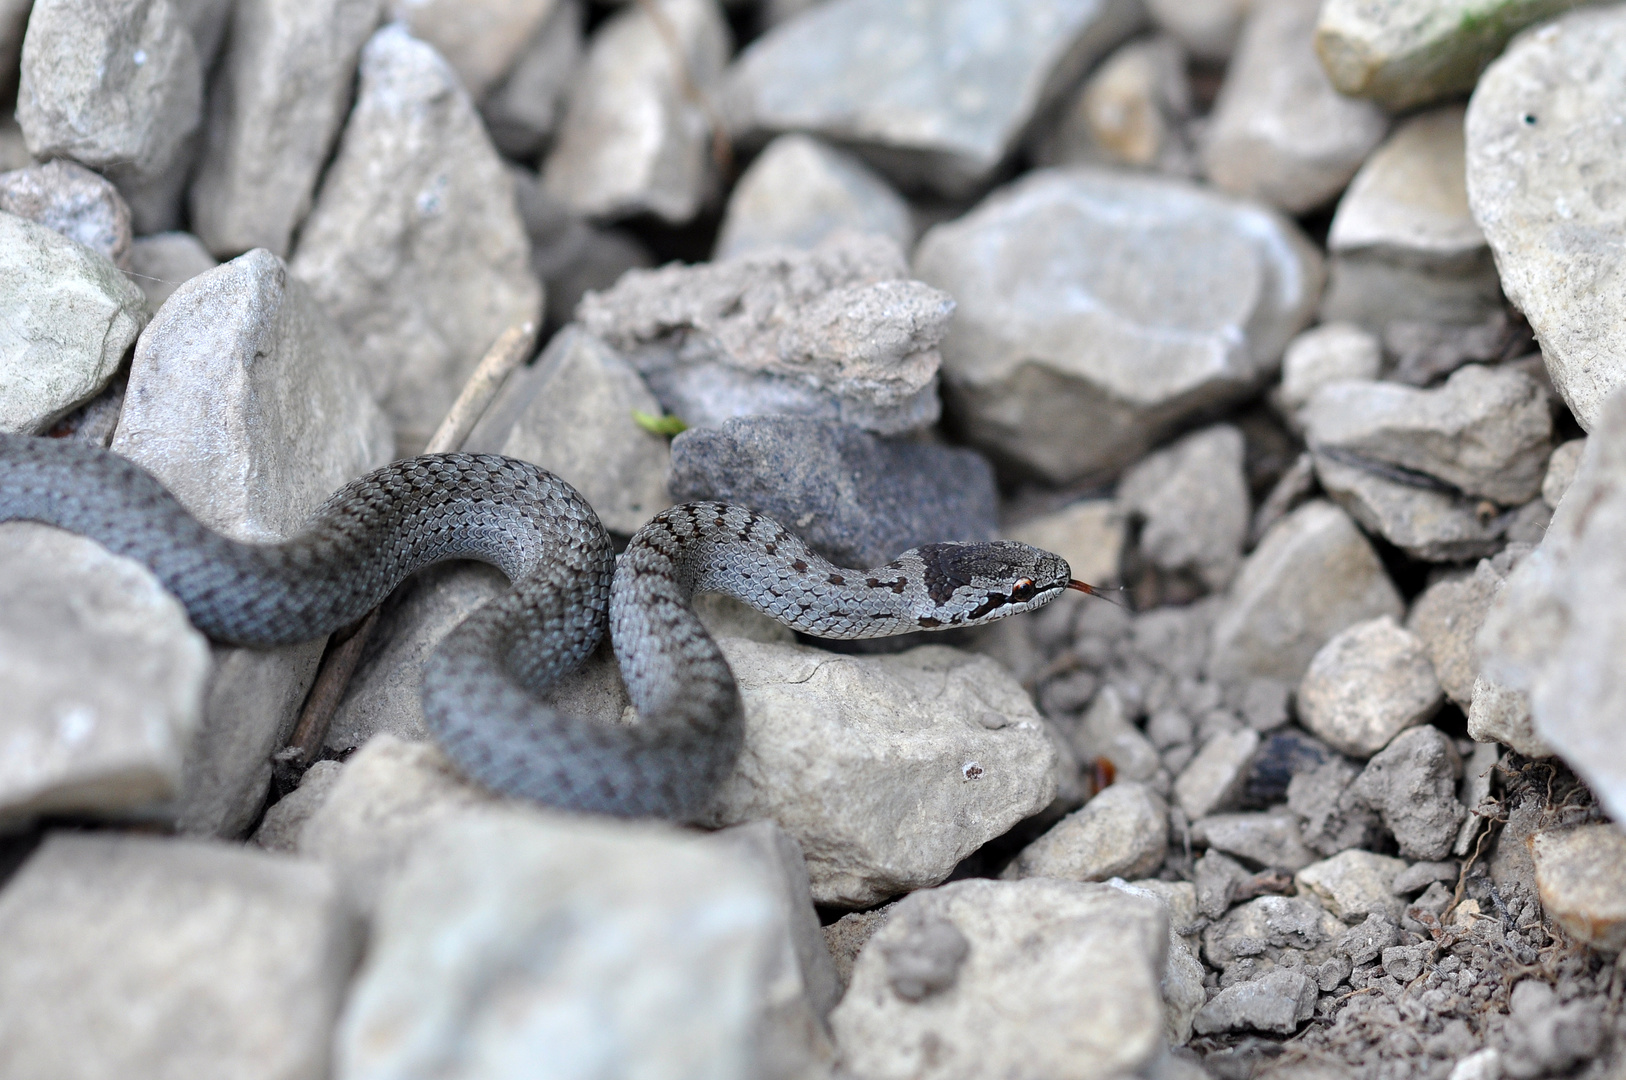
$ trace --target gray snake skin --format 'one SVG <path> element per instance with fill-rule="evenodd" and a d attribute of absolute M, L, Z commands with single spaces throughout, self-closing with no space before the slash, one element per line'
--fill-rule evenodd
<path fill-rule="evenodd" d="M 279 544 L 246 544 L 223 537 L 202 525 L 150 474 L 115 454 L 70 441 L 0 434 L 0 520 L 34 520 L 77 532 L 149 567 L 208 637 L 238 645 L 270 646 L 312 639 L 357 620 L 415 570 L 451 558 L 493 563 L 509 577 L 513 587 L 472 613 L 442 641 L 425 666 L 422 695 L 427 723 L 443 748 L 467 775 L 494 790 L 573 810 L 692 819 L 733 764 L 742 742 L 742 709 L 732 675 L 720 651 L 689 607 L 696 592 L 726 593 L 809 635 L 851 639 L 978 624 L 1045 605 L 1069 587 L 1089 592 L 1057 555 L 1011 542 L 925 545 L 870 571 L 839 568 L 819 557 L 772 519 L 723 503 L 690 503 L 663 511 L 636 534 L 618 563 L 596 514 L 570 485 L 535 465 L 495 455 L 440 454 L 398 461 L 341 487 L 298 534 Z M 559 715 L 532 696 L 576 668 L 598 645 L 606 623 L 639 723 L 610 726 Z"/>

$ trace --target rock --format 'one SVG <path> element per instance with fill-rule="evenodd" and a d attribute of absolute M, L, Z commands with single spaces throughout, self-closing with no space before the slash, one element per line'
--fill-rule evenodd
<path fill-rule="evenodd" d="M 1206 972 L 1198 956 L 1200 941 L 1196 934 L 1184 935 L 1179 931 L 1192 929 L 1198 919 L 1195 892 L 1190 883 L 1148 879 L 1129 883 L 1117 879 L 1108 884 L 1133 896 L 1151 898 L 1163 908 L 1169 923 L 1167 959 L 1161 986 L 1165 1007 L 1165 1035 L 1170 1045 L 1183 1045 L 1191 1039 L 1193 1018 L 1207 1000 L 1203 984 Z"/>
<path fill-rule="evenodd" d="M 909 205 L 890 185 L 857 158 L 804 135 L 787 134 L 769 143 L 740 177 L 730 195 L 712 258 L 719 261 L 752 251 L 780 245 L 808 250 L 843 228 L 885 237 L 907 251 L 915 236 Z"/>
<path fill-rule="evenodd" d="M 1403 603 L 1372 548 L 1341 509 L 1320 500 L 1299 507 L 1272 527 L 1244 564 L 1231 587 L 1227 606 L 1214 625 L 1209 671 L 1221 679 L 1263 675 L 1291 685 L 1300 681 L 1318 650 L 1338 632 L 1360 621 L 1386 615 L 1401 616 Z"/>
<path fill-rule="evenodd" d="M 1455 0 L 1447 5 L 1418 0 L 1375 6 L 1354 0 L 1332 0 L 1324 6 L 1316 31 L 1315 48 L 1333 84 L 1343 93 L 1373 99 L 1394 113 L 1472 90 L 1481 72 L 1519 29 L 1569 10 L 1574 5 L 1553 0 Z"/>
<path fill-rule="evenodd" d="M 146 296 L 150 307 L 155 313 L 179 286 L 219 264 L 195 236 L 183 232 L 165 232 L 133 240 L 129 255 L 129 273 Z"/>
<path fill-rule="evenodd" d="M 1184 47 L 1196 56 L 1206 60 L 1223 61 L 1230 58 L 1250 6 L 1250 0 L 1146 0 L 1149 14 L 1157 26 L 1177 38 Z"/>
<path fill-rule="evenodd" d="M 0 762 L 0 821 L 13 825 L 50 812 L 108 816 L 148 810 L 179 793 L 184 751 L 200 723 L 209 664 L 207 641 L 191 627 L 181 606 L 145 568 L 86 539 L 38 524 L 18 522 L 0 526 L 0 684 L 8 689 L 0 740 L 8 749 Z"/>
<path fill-rule="evenodd" d="M 294 234 L 311 210 L 318 178 L 329 161 L 352 98 L 359 54 L 382 14 L 383 0 L 242 0 L 235 6 L 235 31 L 210 89 L 211 104 L 196 178 L 190 190 L 191 227 L 215 255 L 226 259 L 259 246 L 287 258 Z"/>
<path fill-rule="evenodd" d="M 582 215 L 605 220 L 648 212 L 673 225 L 692 220 L 716 184 L 711 125 L 715 114 L 694 100 L 713 94 L 732 50 L 732 35 L 715 0 L 658 0 L 661 25 L 643 7 L 633 7 L 614 16 L 595 33 L 573 87 L 555 146 L 543 167 L 544 189 Z M 674 51 L 683 57 L 682 72 L 674 67 Z"/>
<path fill-rule="evenodd" d="M 1355 757 L 1369 757 L 1386 747 L 1399 732 L 1429 719 L 1442 703 L 1442 691 L 1422 642 L 1396 622 L 1395 617 L 1387 615 L 1353 625 L 1335 635 L 1316 653 L 1297 692 L 1298 713 L 1304 725 L 1336 749 Z"/>
<path fill-rule="evenodd" d="M 454 72 L 428 47 L 394 24 L 376 32 L 362 51 L 357 100 L 301 236 L 291 267 L 333 317 L 368 373 L 370 385 L 394 423 L 398 453 L 420 450 L 489 345 L 509 326 L 540 318 L 543 294 L 527 266 L 527 241 L 513 201 L 511 183 Z"/>
<path fill-rule="evenodd" d="M 1387 914 L 1374 911 L 1366 916 L 1365 920 L 1341 935 L 1337 940 L 1336 951 L 1349 959 L 1355 966 L 1365 966 L 1378 958 L 1383 951 L 1398 944 L 1402 939 L 1400 929 Z"/>
<path fill-rule="evenodd" d="M 1433 562 L 1458 562 L 1491 554 L 1502 544 L 1516 515 L 1496 512 L 1495 505 L 1452 491 L 1441 481 L 1362 459 L 1337 449 L 1312 454 L 1316 478 L 1324 491 L 1368 531 L 1380 536 L 1415 559 Z"/>
<path fill-rule="evenodd" d="M 517 161 L 533 161 L 550 142 L 562 118 L 566 96 L 583 53 L 582 30 L 584 15 L 581 0 L 558 0 L 550 5 L 548 14 L 522 50 L 506 78 L 492 89 L 480 106 L 491 139 L 504 156 Z"/>
<path fill-rule="evenodd" d="M 935 379 L 941 359 L 937 348 L 955 306 L 950 297 L 909 277 L 899 250 L 883 238 L 842 233 L 806 253 L 781 248 L 745 255 L 727 262 L 628 272 L 613 289 L 585 297 L 575 313 L 582 325 L 630 358 L 666 408 L 692 427 L 719 427 L 729 418 L 765 414 L 794 415 L 839 420 L 883 434 L 899 434 L 934 424 L 940 411 Z"/>
<path fill-rule="evenodd" d="M 1397 872 L 1391 884 L 1391 891 L 1397 896 L 1405 897 L 1418 893 L 1433 884 L 1454 885 L 1460 874 L 1460 864 L 1454 860 L 1437 862 L 1416 862 Z"/>
<path fill-rule="evenodd" d="M 0 431 L 35 435 L 47 431 L 53 422 L 98 394 L 122 363 L 148 317 L 145 297 L 108 259 L 52 229 L 0 211 L 0 318 L 8 330 L 0 347 Z"/>
<path fill-rule="evenodd" d="M 41 161 L 61 156 L 109 174 L 117 183 L 138 187 L 159 178 L 182 153 L 184 143 L 201 121 L 202 73 L 193 37 L 170 0 L 104 0 L 88 5 L 71 0 L 35 0 L 22 50 L 17 116 L 31 154 Z"/>
<path fill-rule="evenodd" d="M 1312 895 L 1319 898 L 1329 912 L 1347 923 L 1358 923 L 1374 912 L 1398 921 L 1406 904 L 1391 890 L 1396 877 L 1408 867 L 1404 860 L 1359 849 L 1349 849 L 1329 858 L 1300 868 L 1295 876 L 1295 883 L 1301 895 Z"/>
<path fill-rule="evenodd" d="M 1551 449 L 1551 414 L 1545 393 L 1535 380 L 1514 368 L 1471 365 L 1459 369 L 1437 390 L 1416 389 L 1389 382 L 1340 382 L 1320 388 L 1303 414 L 1309 443 L 1318 451 L 1422 473 L 1470 495 L 1506 505 L 1520 505 L 1538 495 Z"/>
<path fill-rule="evenodd" d="M 11 87 L 15 85 L 19 74 L 20 54 L 32 0 L 6 0 L 0 7 L 0 85 Z"/>
<path fill-rule="evenodd" d="M 1219 991 L 1196 1016 L 1194 1030 L 1201 1035 L 1237 1031 L 1260 1031 L 1284 1035 L 1291 1034 L 1303 1023 L 1313 1016 L 1319 993 L 1315 981 L 1302 972 L 1278 968 L 1252 981 L 1233 985 Z"/>
<path fill-rule="evenodd" d="M 1400 319 L 1472 325 L 1502 310 L 1501 290 L 1489 248 L 1469 209 L 1465 178 L 1464 107 L 1446 106 L 1410 118 L 1366 160 L 1340 201 L 1328 235 L 1330 259 L 1328 289 L 1321 306 L 1321 318 L 1351 320 L 1378 331 Z"/>
<path fill-rule="evenodd" d="M 1294 215 L 1316 208 L 1339 193 L 1387 131 L 1388 117 L 1372 104 L 1343 97 L 1330 85 L 1312 46 L 1320 0 L 1273 0 L 1251 5 L 1206 135 L 1201 158 L 1208 178 L 1224 191 L 1257 198 Z"/>
<path fill-rule="evenodd" d="M 531 244 L 531 268 L 545 286 L 549 325 L 556 326 L 569 322 L 582 297 L 589 291 L 601 291 L 612 287 L 629 268 L 648 268 L 655 261 L 645 246 L 626 231 L 594 227 L 579 217 L 561 202 L 542 192 L 537 176 L 525 169 L 511 166 L 508 171 L 514 182 L 515 200 Z"/>
<path fill-rule="evenodd" d="M 1066 1080 L 1131 1074 L 1158 1055 L 1166 1021 L 1159 987 L 1165 964 L 1167 921 L 1161 903 L 1104 885 L 1036 879 L 1010 882 L 972 879 L 913 894 L 900 902 L 857 959 L 850 989 L 831 1017 L 844 1065 L 857 1074 L 878 1079 L 991 1076 L 999 1069 Z M 951 984 L 916 1001 L 900 995 L 892 979 L 888 946 L 899 946 L 927 923 L 948 924 L 968 945 Z"/>
<path fill-rule="evenodd" d="M 1240 982 L 1278 967 L 1309 967 L 1331 956 L 1333 945 L 1343 928 L 1337 919 L 1312 899 L 1265 895 L 1237 907 L 1203 931 L 1203 955 L 1210 965 L 1224 971 L 1223 985 Z M 1245 976 L 1237 979 L 1232 970 Z"/>
<path fill-rule="evenodd" d="M 610 531 L 629 536 L 673 501 L 667 496 L 666 477 L 672 456 L 667 440 L 638 426 L 634 414 L 660 416 L 661 406 L 629 363 L 597 338 L 572 326 L 553 337 L 540 359 L 514 375 L 503 393 L 519 416 L 504 438 L 469 438 L 465 451 L 502 453 L 544 467 L 577 488 Z"/>
<path fill-rule="evenodd" d="M 1113 784 L 1023 849 L 1013 865 L 1014 878 L 1042 877 L 1081 881 L 1104 881 L 1112 877 L 1135 878 L 1153 873 L 1161 866 L 1167 849 L 1167 808 L 1161 797 L 1141 783 L 1129 781 Z"/>
<path fill-rule="evenodd" d="M 1523 690 L 1510 689 L 1479 676 L 1474 683 L 1472 702 L 1467 715 L 1467 730 L 1470 737 L 1480 742 L 1499 742 L 1528 757 L 1549 757 L 1554 753 L 1535 731 L 1528 695 Z"/>
<path fill-rule="evenodd" d="M 1160 767 L 1159 755 L 1148 739 L 1135 724 L 1116 687 L 1108 686 L 1101 689 L 1082 718 L 1073 736 L 1073 748 L 1081 761 L 1087 763 L 1103 758 L 1110 763 L 1117 779 L 1157 783 Z M 1158 785 L 1161 793 L 1166 793 L 1168 780 L 1165 775 Z M 1224 765 L 1216 761 L 1216 771 L 1223 772 Z M 1211 782 L 1220 783 L 1220 777 L 1210 777 Z"/>
<path fill-rule="evenodd" d="M 303 774 L 296 789 L 284 795 L 267 809 L 252 837 L 252 844 L 268 851 L 290 854 L 297 853 L 300 834 L 311 816 L 317 811 L 337 784 L 344 771 L 344 764 L 335 760 L 323 759 L 312 764 Z"/>
<path fill-rule="evenodd" d="M 736 769 L 718 790 L 705 817 L 711 827 L 772 817 L 803 845 L 816 901 L 850 907 L 866 906 L 893 894 L 939 883 L 972 851 L 1048 805 L 1054 796 L 1056 751 L 1026 692 L 992 660 L 933 645 L 890 656 L 842 656 L 807 647 L 725 638 L 719 641 L 742 692 L 746 740 Z M 911 797 L 898 801 L 893 793 L 907 790 Z"/>
<path fill-rule="evenodd" d="M 0 930 L 9 944 L 0 986 L 0 1031 L 5 1071 L 20 1076 L 231 1076 L 254 1080 L 322 1075 L 326 1068 L 334 1023 L 362 942 L 359 926 L 323 867 L 218 844 L 126 835 L 58 833 L 50 836 L 0 894 Z"/>
<path fill-rule="evenodd" d="M 856 148 L 904 188 L 926 187 L 951 198 L 967 197 L 992 176 L 1037 111 L 1142 23 L 1142 7 L 1127 0 L 1020 0 L 1016 4 L 969 0 L 914 6 L 879 0 L 831 0 L 771 30 L 744 50 L 728 74 L 724 105 L 736 135 L 759 140 L 774 132 L 801 131 Z"/>
<path fill-rule="evenodd" d="M 1617 953 L 1626 947 L 1626 854 L 1626 839 L 1613 824 L 1592 824 L 1564 830 L 1538 832 L 1529 841 L 1543 911 L 1573 939 L 1605 952 Z"/>
<path fill-rule="evenodd" d="M 1030 139 L 1032 155 L 1036 165 L 1105 164 L 1156 169 L 1167 174 L 1192 175 L 1196 165 L 1184 130 L 1193 110 L 1185 53 L 1172 37 L 1135 40 L 1117 49 L 1056 111 L 1057 115 L 1041 126 L 1036 139 Z"/>
<path fill-rule="evenodd" d="M 104 255 L 117 266 L 128 269 L 132 233 L 129 207 L 114 185 L 98 175 L 68 160 L 57 160 L 0 174 L 0 210 L 42 224 Z"/>
<path fill-rule="evenodd" d="M 952 407 L 972 442 L 1055 484 L 1110 473 L 1136 459 L 1194 415 L 1249 395 L 1271 373 L 1286 342 L 1305 322 L 1321 285 L 1321 260 L 1295 227 L 1270 211 L 1173 179 L 1079 167 L 1035 171 L 990 196 L 968 215 L 930 230 L 917 247 L 914 272 L 923 280 L 956 296 L 959 314 L 943 345 L 944 376 Z M 1141 291 L 1133 283 L 1156 281 L 1159 288 Z"/>
<path fill-rule="evenodd" d="M 1441 686 L 1451 700 L 1466 711 L 1473 698 L 1478 665 L 1473 649 L 1473 642 L 1492 600 L 1501 577 L 1488 562 L 1482 562 L 1473 574 L 1448 577 L 1434 583 L 1415 600 L 1406 619 L 1406 628 L 1422 642 Z"/>
<path fill-rule="evenodd" d="M 1470 854 L 1488 815 L 1483 816 L 1483 806 L 1491 796 L 1492 776 L 1501 758 L 1501 747 L 1495 743 L 1476 743 L 1464 767 L 1464 776 L 1459 795 L 1460 800 L 1469 811 L 1458 834 L 1452 853 L 1462 857 Z"/>
<path fill-rule="evenodd" d="M 1425 726 L 1402 732 L 1386 748 L 1372 758 L 1352 788 L 1354 795 L 1379 813 L 1385 827 L 1395 836 L 1401 855 L 1413 859 L 1438 860 L 1451 852 L 1459 828 L 1468 812 L 1456 798 L 1456 784 L 1462 772 L 1461 759 L 1449 738 L 1436 728 Z"/>
<path fill-rule="evenodd" d="M 1487 1047 L 1470 1054 L 1456 1062 L 1449 1075 L 1448 1080 L 1500 1080 L 1503 1075 L 1500 1050 L 1494 1047 Z"/>
<path fill-rule="evenodd" d="M 1291 813 L 1273 812 L 1214 814 L 1193 822 L 1191 835 L 1193 842 L 1245 859 L 1265 868 L 1297 871 L 1315 861 L 1316 855 L 1304 845 L 1296 819 Z"/>
<path fill-rule="evenodd" d="M 404 870 L 389 883 L 375 917 L 368 955 L 348 999 L 334 1043 L 335 1074 L 358 1078 L 417 1075 L 433 1069 L 490 1076 L 534 1075 L 537 1060 L 556 1060 L 560 1046 L 572 1046 L 570 1071 L 606 1069 L 618 1075 L 704 1075 L 740 1079 L 758 1075 L 755 1044 L 763 1019 L 767 972 L 787 933 L 772 881 L 750 860 L 667 827 L 553 816 L 531 811 L 487 811 L 475 817 L 449 820 L 424 836 Z"/>
<path fill-rule="evenodd" d="M 1281 802 L 1286 796 L 1292 781 L 1296 776 L 1318 768 L 1337 756 L 1326 744 L 1302 731 L 1289 727 L 1277 732 L 1266 739 L 1250 764 L 1246 790 L 1249 802 L 1267 806 Z"/>
<path fill-rule="evenodd" d="M 1211 850 L 1196 858 L 1194 865 L 1194 889 L 1199 912 L 1211 921 L 1225 914 L 1250 876 L 1248 870 L 1242 864 L 1215 850 Z"/>
<path fill-rule="evenodd" d="M 1514 987 L 1510 996 L 1509 1019 L 1502 1033 L 1505 1045 L 1501 1056 L 1501 1074 L 1514 1080 L 1531 1080 L 1568 1071 L 1579 1062 L 1590 1060 L 1600 1051 L 1606 1037 L 1603 1014 L 1604 1002 L 1583 999 L 1561 1004 L 1552 987 L 1538 980 L 1527 979 Z"/>
<path fill-rule="evenodd" d="M 1078 502 L 1004 530 L 1005 537 L 1056 553 L 1067 561 L 1074 577 L 1096 585 L 1109 585 L 1119 580 L 1119 561 L 1125 538 L 1125 525 L 1115 501 L 1103 499 L 1091 499 Z"/>
<path fill-rule="evenodd" d="M 514 67 L 527 45 L 560 4 L 557 0 L 497 0 L 476 4 L 461 3 L 456 0 L 390 0 L 387 6 L 388 17 L 402 21 L 412 35 L 434 47 L 453 68 L 471 98 L 479 100 Z"/>
<path fill-rule="evenodd" d="M 1380 376 L 1383 360 L 1381 342 L 1372 334 L 1351 322 L 1328 322 L 1301 333 L 1288 344 L 1282 363 L 1282 381 L 1272 399 L 1291 422 L 1321 386 L 1341 380 L 1375 381 Z"/>
<path fill-rule="evenodd" d="M 1174 781 L 1175 799 L 1191 821 L 1195 821 L 1227 808 L 1241 797 L 1247 777 L 1247 767 L 1259 745 L 1260 737 L 1257 731 L 1244 729 L 1233 733 L 1217 735 L 1209 739 L 1194 758 Z"/>
<path fill-rule="evenodd" d="M 1481 77 L 1466 116 L 1469 203 L 1492 248 L 1507 298 L 1524 313 L 1541 344 L 1551 381 L 1584 429 L 1595 425 L 1608 392 L 1626 383 L 1626 365 L 1598 361 L 1626 349 L 1626 329 L 1620 319 L 1623 292 L 1602 252 L 1613 250 L 1626 234 L 1619 208 L 1586 180 L 1613 168 L 1619 153 L 1612 136 L 1601 138 L 1626 91 L 1626 66 L 1618 62 L 1626 40 L 1626 13 L 1616 6 L 1572 12 L 1520 37 Z M 1540 4 L 1527 9 L 1530 15 L 1568 9 L 1568 4 Z"/>
<path fill-rule="evenodd" d="M 1556 510 L 1562 498 L 1573 482 L 1586 442 L 1584 437 L 1567 441 L 1555 447 L 1549 459 L 1547 472 L 1542 482 L 1542 499 L 1551 508 Z"/>
<path fill-rule="evenodd" d="M 1338 757 L 1292 778 L 1288 786 L 1287 804 L 1301 823 L 1301 833 L 1307 845 L 1323 855 L 1332 856 L 1351 848 L 1374 846 L 1380 839 L 1379 818 L 1356 797 L 1352 788 L 1361 770 L 1346 759 Z"/>
<path fill-rule="evenodd" d="M 885 440 L 851 425 L 802 417 L 764 416 L 729 420 L 719 428 L 684 431 L 672 444 L 671 493 L 676 501 L 716 500 L 741 504 L 775 518 L 837 565 L 865 568 L 882 565 L 908 549 L 927 543 L 990 540 L 995 533 L 997 498 L 991 469 L 975 452 L 928 443 Z"/>
<path fill-rule="evenodd" d="M 1187 573 L 1215 592 L 1224 588 L 1240 565 L 1249 522 L 1249 494 L 1243 466 L 1244 444 L 1240 430 L 1224 423 L 1188 435 L 1129 468 L 1118 487 L 1118 500 L 1128 515 L 1140 517 L 1144 523 L 1139 534 L 1140 552 L 1155 566 L 1171 574 Z"/>
<path fill-rule="evenodd" d="M 837 971 L 843 994 L 850 983 L 853 966 L 864 945 L 884 923 L 897 901 L 868 911 L 849 912 L 834 923 L 822 927 L 826 943 Z"/>

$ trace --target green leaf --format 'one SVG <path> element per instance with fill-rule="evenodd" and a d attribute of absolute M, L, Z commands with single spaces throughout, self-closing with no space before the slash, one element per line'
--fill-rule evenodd
<path fill-rule="evenodd" d="M 675 436 L 688 429 L 688 424 L 676 415 L 655 415 L 635 409 L 631 413 L 634 422 L 643 429 L 654 434 L 666 436 Z"/>

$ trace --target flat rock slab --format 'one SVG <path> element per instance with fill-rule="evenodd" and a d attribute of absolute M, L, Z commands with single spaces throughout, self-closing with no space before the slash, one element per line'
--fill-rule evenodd
<path fill-rule="evenodd" d="M 1622 110 L 1626 97 L 1626 9 L 1613 6 L 1577 11 L 1521 36 L 1483 75 L 1470 102 L 1466 123 L 1469 203 L 1492 248 L 1507 296 L 1525 315 L 1541 344 L 1552 382 L 1585 429 L 1597 422 L 1606 395 L 1626 382 L 1626 275 L 1613 255 L 1626 240 L 1626 207 L 1597 187 L 1593 177 L 1615 174 L 1626 140 Z"/>
<path fill-rule="evenodd" d="M 247 1080 L 317 1080 L 326 1075 L 334 1024 L 361 942 L 360 927 L 327 871 L 317 864 L 211 843 L 101 834 L 57 834 L 50 837 L 0 893 L 0 931 L 9 945 L 0 977 L 0 1072 L 18 1077 L 232 1077 Z"/>
<path fill-rule="evenodd" d="M 1079 881 L 1103 881 L 1117 877 L 1133 879 L 1155 872 L 1161 865 L 1167 852 L 1168 812 L 1164 800 L 1143 784 L 1127 781 L 1111 785 L 1020 852 L 1011 876 L 1021 878 L 1040 877 Z"/>
<path fill-rule="evenodd" d="M 942 347 L 946 390 L 970 441 L 1018 468 L 1057 483 L 1110 473 L 1133 461 L 1193 414 L 1251 394 L 1273 371 L 1287 342 L 1308 319 L 1322 284 L 1321 258 L 1293 224 L 1270 210 L 1177 180 L 1084 167 L 1035 171 L 988 197 L 967 215 L 929 230 L 915 251 L 915 274 L 955 297 L 960 308 Z"/>
<path fill-rule="evenodd" d="M 996 169 L 1037 110 L 1142 23 L 1142 5 L 1124 0 L 948 0 L 936 3 L 896 3 L 891 0 L 834 0 L 780 25 L 745 49 L 728 74 L 725 104 L 733 129 L 748 138 L 797 129 L 858 148 L 903 187 L 929 187 L 954 198 L 968 195 Z"/>

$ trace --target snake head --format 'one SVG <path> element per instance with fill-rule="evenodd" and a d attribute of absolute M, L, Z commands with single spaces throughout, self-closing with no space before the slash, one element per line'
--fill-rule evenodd
<path fill-rule="evenodd" d="M 1071 572 L 1065 560 L 1051 552 L 1008 540 L 980 543 L 950 543 L 925 545 L 906 554 L 920 560 L 924 596 L 918 598 L 920 624 L 928 628 L 975 625 L 1045 606 L 1072 585 Z"/>

